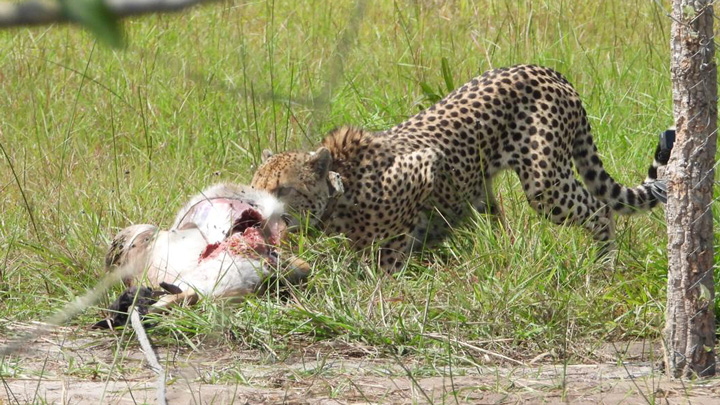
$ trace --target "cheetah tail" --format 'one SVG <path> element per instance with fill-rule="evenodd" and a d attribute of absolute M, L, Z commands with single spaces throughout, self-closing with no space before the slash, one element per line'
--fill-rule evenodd
<path fill-rule="evenodd" d="M 648 170 L 648 174 L 644 184 L 648 185 L 652 185 L 651 192 L 661 203 L 667 203 L 667 185 L 665 180 L 658 180 L 658 169 L 663 166 L 667 165 L 675 140 L 675 128 L 670 128 L 660 134 L 659 141 L 656 149 L 653 163 Z"/>
<path fill-rule="evenodd" d="M 648 171 L 648 176 L 642 184 L 636 187 L 626 187 L 618 183 L 604 170 L 596 148 L 591 141 L 579 139 L 574 146 L 573 156 L 576 166 L 584 181 L 593 195 L 602 200 L 616 213 L 625 215 L 647 210 L 667 201 L 667 191 L 665 181 L 657 179 L 658 169 L 668 163 L 675 137 L 675 130 L 671 128 L 661 133 L 658 145 L 656 149 L 653 162 Z"/>

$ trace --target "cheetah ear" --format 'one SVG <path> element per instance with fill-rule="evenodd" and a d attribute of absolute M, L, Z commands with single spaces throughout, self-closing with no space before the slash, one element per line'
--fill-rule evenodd
<path fill-rule="evenodd" d="M 262 163 L 265 163 L 269 158 L 273 156 L 273 154 L 272 150 L 268 149 L 264 149 L 261 154 L 261 159 Z"/>
<path fill-rule="evenodd" d="M 313 169 L 316 174 L 321 178 L 326 178 L 328 174 L 332 160 L 332 156 L 329 150 L 325 147 L 321 147 L 312 153 L 308 163 Z"/>
<path fill-rule="evenodd" d="M 331 198 L 336 198 L 344 193 L 344 188 L 341 175 L 339 173 L 332 171 L 328 171 L 328 185 Z"/>

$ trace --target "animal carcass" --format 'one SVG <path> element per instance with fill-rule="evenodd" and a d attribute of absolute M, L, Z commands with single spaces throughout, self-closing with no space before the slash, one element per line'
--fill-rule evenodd
<path fill-rule="evenodd" d="M 129 289 L 110 309 L 127 310 L 129 296 L 141 288 L 142 296 L 154 302 L 150 310 L 166 307 L 174 303 L 193 303 L 203 297 L 239 297 L 257 291 L 269 278 L 281 276 L 290 283 L 300 283 L 309 276 L 310 266 L 300 259 L 292 256 L 284 257 L 278 249 L 287 228 L 283 205 L 269 193 L 242 185 L 218 184 L 193 197 L 179 212 L 170 230 L 160 230 L 157 226 L 149 224 L 134 225 L 121 230 L 114 238 L 106 256 L 106 267 L 111 271 L 117 271 Z M 159 291 L 163 291 L 162 295 L 153 297 Z"/>

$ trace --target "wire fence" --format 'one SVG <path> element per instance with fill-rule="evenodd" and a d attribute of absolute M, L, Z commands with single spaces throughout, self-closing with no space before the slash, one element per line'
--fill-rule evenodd
<path fill-rule="evenodd" d="M 312 112 L 309 127 L 309 132 L 318 125 L 328 107 L 334 92 L 344 80 L 344 60 L 352 50 L 352 45 L 358 35 L 358 30 L 366 16 L 367 0 L 357 0 L 355 4 L 344 32 L 336 44 L 332 59 L 325 75 L 327 79 L 317 94 L 292 99 L 294 103 L 299 103 L 311 108 Z M 52 330 L 51 325 L 62 325 L 74 316 L 92 306 L 121 276 L 117 273 L 105 277 L 95 286 L 74 302 L 70 303 L 31 332 L 0 348 L 0 362 L 28 347 L 35 340 Z M 699 112 L 688 119 L 687 125 L 693 124 L 698 120 L 706 120 L 703 124 L 708 127 L 715 127 L 689 155 L 689 160 L 695 160 L 705 151 L 716 144 L 717 129 L 713 122 L 717 119 Z M 174 10 L 202 2 L 189 0 L 169 2 L 163 1 L 151 6 L 152 1 L 138 1 L 127 1 L 138 7 L 148 6 L 147 10 L 164 11 L 166 5 Z M 658 7 L 666 12 L 667 17 L 689 29 L 701 17 L 712 12 L 713 2 L 707 2 L 706 8 L 688 22 L 677 19 L 667 10 L 660 0 L 655 0 Z M 191 72 L 188 77 L 197 80 L 204 80 L 206 85 L 219 90 L 235 93 L 243 91 L 226 83 L 216 81 L 208 82 L 200 72 Z M 715 38 L 711 37 L 703 42 L 693 57 L 699 57 L 708 61 L 714 61 Z M 697 276 L 694 282 L 687 287 L 687 291 L 696 290 L 700 284 L 712 285 L 712 276 L 716 268 L 714 265 Z M 717 186 L 713 173 L 720 163 L 715 161 L 710 168 L 690 189 L 695 190 L 706 187 L 708 182 Z M 7 4 L 0 4 L 0 28 L 15 25 L 12 20 L 2 20 L 11 14 Z M 18 24 L 45 23 L 51 21 L 62 21 L 58 15 L 51 14 L 41 21 L 18 17 Z M 258 96 L 274 101 L 284 102 L 290 98 L 282 94 L 272 93 Z M 694 221 L 699 221 L 710 213 L 713 206 L 720 198 L 712 199 L 711 193 L 711 201 L 707 203 L 705 211 Z M 710 299 L 692 318 L 713 310 L 714 300 Z M 0 185 L 0 193 L 12 186 L 15 181 L 11 179 Z M 39 160 L 27 163 L 26 168 L 32 168 L 43 163 Z M 716 86 L 715 82 L 698 82 L 696 86 Z M 32 7 L 46 7 L 49 3 L 33 2 Z M 12 7 L 19 8 L 21 4 L 11 3 Z M 3 383 L 7 392 L 9 387 L 3 378 Z M 165 378 L 165 372 L 159 372 L 160 378 Z M 38 8 L 25 8 L 23 13 Z M 111 3 L 121 5 L 122 1 L 118 0 Z M 63 145 L 56 145 L 55 150 L 59 149 Z M 135 8 L 134 14 L 141 9 Z M 714 20 L 719 18 L 713 14 Z M 12 398 L 11 392 L 7 397 Z M 711 69 L 715 67 L 704 66 Z M 95 84 L 102 86 L 99 82 Z"/>

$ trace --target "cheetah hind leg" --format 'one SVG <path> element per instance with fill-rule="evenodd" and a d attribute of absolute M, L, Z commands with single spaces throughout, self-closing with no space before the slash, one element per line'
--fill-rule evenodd
<path fill-rule="evenodd" d="M 605 265 L 609 268 L 613 268 L 617 257 L 617 247 L 615 241 L 615 224 L 612 211 L 605 205 L 601 203 L 601 207 L 593 213 L 582 223 L 583 227 L 589 231 L 598 245 L 598 249 L 595 258 L 596 261 Z"/>
<path fill-rule="evenodd" d="M 600 261 L 610 264 L 614 263 L 614 258 L 616 257 L 615 232 L 614 218 L 611 210 L 603 202 L 591 195 L 578 180 L 569 176 L 561 176 L 565 181 L 555 183 L 555 189 L 562 190 L 567 183 L 566 189 L 570 190 L 566 197 L 566 201 L 574 201 L 573 205 L 562 206 L 555 200 L 551 199 L 554 189 L 544 190 L 536 190 L 532 187 L 525 188 L 526 195 L 531 206 L 544 217 L 556 224 L 563 225 L 581 225 L 588 231 L 599 244 L 599 250 L 596 258 Z"/>
<path fill-rule="evenodd" d="M 615 225 L 612 211 L 606 206 L 598 201 L 596 207 L 595 201 L 590 200 L 590 208 L 585 215 L 579 215 L 575 212 L 570 214 L 566 217 L 558 217 L 552 214 L 552 209 L 542 213 L 554 223 L 561 225 L 580 225 L 588 231 L 596 242 L 597 250 L 596 249 L 595 261 L 603 264 L 609 268 L 613 268 L 617 254 L 617 247 L 615 243 Z"/>

